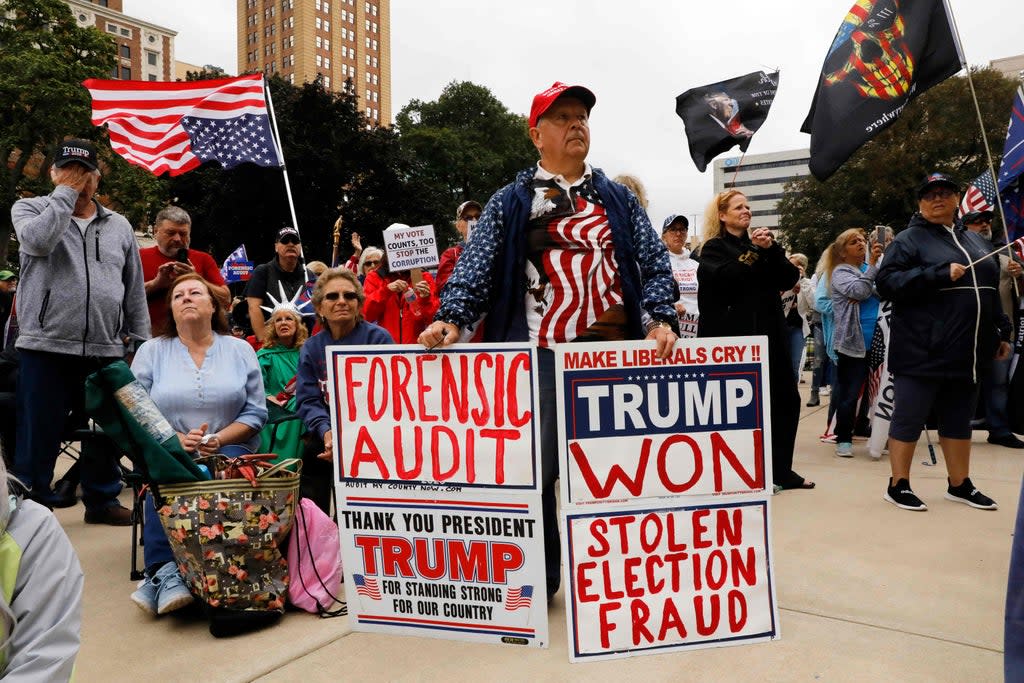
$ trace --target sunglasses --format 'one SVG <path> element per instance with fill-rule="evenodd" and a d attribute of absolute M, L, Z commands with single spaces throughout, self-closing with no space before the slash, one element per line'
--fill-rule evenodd
<path fill-rule="evenodd" d="M 365 261 L 364 262 L 364 266 L 374 266 L 380 263 L 380 261 L 378 260 L 367 260 Z"/>
<path fill-rule="evenodd" d="M 277 241 L 282 244 L 292 244 L 296 245 L 300 244 L 300 240 L 294 236 L 286 236 Z"/>
<path fill-rule="evenodd" d="M 342 297 L 347 301 L 356 301 L 358 298 L 358 294 L 354 292 L 346 292 L 342 293 L 336 292 L 331 292 L 324 295 L 324 299 L 328 301 L 336 301 Z"/>
<path fill-rule="evenodd" d="M 922 194 L 919 199 L 929 201 L 936 199 L 947 199 L 953 196 L 955 192 L 949 189 L 942 189 L 938 190 L 932 190 Z"/>

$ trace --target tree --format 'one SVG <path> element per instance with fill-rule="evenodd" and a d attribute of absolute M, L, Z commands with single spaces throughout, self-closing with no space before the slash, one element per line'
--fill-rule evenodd
<path fill-rule="evenodd" d="M 927 91 L 908 105 L 896 122 L 863 146 L 827 181 L 821 182 L 809 176 L 787 184 L 778 208 L 784 240 L 792 250 L 806 253 L 813 262 L 841 231 L 851 227 L 870 227 L 877 224 L 889 225 L 898 231 L 907 225 L 908 219 L 918 208 L 911 187 L 932 170 L 946 172 L 966 184 L 987 168 L 987 158 L 967 77 L 953 77 Z M 1011 105 L 1018 82 L 990 68 L 971 70 L 986 133 L 998 169 L 1002 142 L 1005 138 Z"/>
<path fill-rule="evenodd" d="M 115 64 L 116 50 L 115 43 L 94 27 L 82 28 L 77 25 L 67 4 L 59 0 L 0 0 L 0 153 L 0 241 L 0 264 L 5 263 L 11 229 L 10 208 L 21 195 L 47 193 L 51 187 L 48 171 L 59 142 L 69 135 L 85 137 L 91 132 L 89 94 L 80 84 L 85 78 L 107 76 Z"/>
<path fill-rule="evenodd" d="M 461 202 L 471 199 L 484 203 L 494 191 L 511 181 L 516 172 L 536 161 L 536 152 L 528 137 L 525 117 L 509 111 L 486 87 L 467 82 L 453 82 L 446 86 L 437 100 L 432 102 L 413 100 L 400 111 L 396 118 L 396 126 L 400 132 L 402 145 L 416 160 L 415 173 L 420 183 L 431 195 L 426 207 L 431 213 L 431 222 L 438 228 L 446 228 L 450 237 L 455 237 L 452 229 L 454 210 Z"/>

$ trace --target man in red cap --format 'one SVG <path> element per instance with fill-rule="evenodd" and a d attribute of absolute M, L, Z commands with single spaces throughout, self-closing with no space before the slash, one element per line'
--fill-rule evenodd
<path fill-rule="evenodd" d="M 566 342 L 647 339 L 656 341 L 659 354 L 667 358 L 676 342 L 677 317 L 674 304 L 679 295 L 666 250 L 635 195 L 586 162 L 590 141 L 589 115 L 597 98 L 586 87 L 558 82 L 534 97 L 529 118 L 529 135 L 541 158 L 536 166 L 521 171 L 513 182 L 491 196 L 445 288 L 435 320 L 418 338 L 427 347 L 457 342 L 463 329 L 487 312 L 482 341 L 532 341 L 538 345 L 538 376 L 540 403 L 543 507 L 548 598 L 557 592 L 560 582 L 560 549 L 554 488 L 558 475 L 553 345 Z"/>

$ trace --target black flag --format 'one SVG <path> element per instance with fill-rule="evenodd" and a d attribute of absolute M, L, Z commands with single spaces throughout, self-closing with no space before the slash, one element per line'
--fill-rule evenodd
<path fill-rule="evenodd" d="M 894 121 L 911 99 L 961 70 L 962 58 L 952 35 L 950 18 L 943 0 L 857 0 L 842 23 L 826 56 L 812 105 L 800 131 L 811 134 L 809 170 L 820 180 L 826 180 L 863 144 Z"/>
<path fill-rule="evenodd" d="M 765 121 L 777 90 L 779 73 L 754 72 L 749 74 L 714 84 L 688 90 L 676 97 L 676 113 L 684 122 L 691 156 L 699 171 L 704 172 L 708 164 L 713 158 L 737 145 L 745 152 L 753 135 Z"/>

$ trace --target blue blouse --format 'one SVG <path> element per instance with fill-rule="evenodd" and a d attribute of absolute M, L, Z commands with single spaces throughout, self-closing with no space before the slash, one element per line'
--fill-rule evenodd
<path fill-rule="evenodd" d="M 259 431 L 268 419 L 262 377 L 255 352 L 247 342 L 230 336 L 216 334 L 201 366 L 197 368 L 187 348 L 179 338 L 154 338 L 144 343 L 138 350 L 131 368 L 139 382 L 147 391 L 161 412 L 176 431 L 185 433 L 207 422 L 208 433 L 214 433 L 234 422 L 239 422 L 253 428 L 257 433 L 243 444 L 256 451 L 260 445 Z"/>

